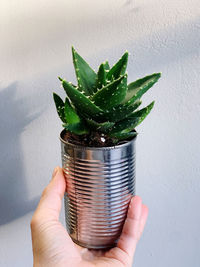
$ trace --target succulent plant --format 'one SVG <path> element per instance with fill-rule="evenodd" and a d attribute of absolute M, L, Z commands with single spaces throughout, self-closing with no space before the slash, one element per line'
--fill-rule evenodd
<path fill-rule="evenodd" d="M 78 54 L 76 50 L 72 47 L 73 62 L 77 79 L 77 86 L 59 77 L 67 96 L 64 102 L 56 93 L 52 93 L 58 114 L 63 123 L 63 127 L 68 131 L 78 136 L 85 135 L 91 136 L 95 132 L 113 139 L 116 144 L 120 140 L 124 140 L 138 135 L 134 128 L 141 123 L 151 111 L 154 105 L 154 101 L 147 106 L 139 110 L 137 109 L 141 104 L 141 97 L 157 82 L 161 75 L 160 73 L 155 73 L 127 84 L 127 75 L 126 70 L 128 59 L 128 52 L 126 51 L 116 64 L 115 63 L 111 69 L 107 61 L 106 61 L 100 65 L 97 73 L 93 70 L 83 58 Z"/>

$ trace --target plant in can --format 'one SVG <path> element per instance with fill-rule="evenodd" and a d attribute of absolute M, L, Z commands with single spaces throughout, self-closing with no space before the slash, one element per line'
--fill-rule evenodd
<path fill-rule="evenodd" d="M 110 68 L 108 61 L 103 62 L 99 67 L 97 74 L 88 64 L 76 51 L 72 46 L 73 62 L 77 79 L 77 86 L 59 77 L 66 94 L 65 102 L 55 92 L 53 95 L 58 114 L 63 123 L 63 127 L 71 134 L 72 139 L 85 141 L 90 146 L 104 146 L 112 144 L 116 144 L 121 140 L 126 140 L 132 138 L 137 135 L 135 129 L 146 117 L 150 112 L 154 105 L 154 101 L 142 109 L 138 109 L 141 104 L 141 97 L 157 82 L 162 73 L 155 73 L 139 79 L 128 84 L 126 71 L 128 59 L 128 52 L 126 51 L 116 64 Z"/>
<path fill-rule="evenodd" d="M 116 244 L 119 237 L 125 220 L 130 199 L 135 193 L 135 142 L 137 133 L 135 127 L 143 121 L 153 108 L 154 102 L 143 108 L 139 109 L 141 102 L 141 97 L 157 82 L 161 75 L 160 73 L 155 73 L 139 79 L 128 84 L 126 70 L 128 59 L 128 52 L 125 52 L 118 62 L 110 68 L 108 61 L 103 62 L 99 67 L 97 74 L 72 47 L 72 53 L 74 66 L 77 79 L 77 86 L 59 77 L 66 94 L 64 102 L 56 93 L 52 93 L 58 114 L 63 123 L 64 130 L 60 134 L 61 146 L 62 164 L 67 184 L 65 198 L 66 223 L 68 231 L 73 241 L 82 246 L 95 249 L 108 248 Z"/>

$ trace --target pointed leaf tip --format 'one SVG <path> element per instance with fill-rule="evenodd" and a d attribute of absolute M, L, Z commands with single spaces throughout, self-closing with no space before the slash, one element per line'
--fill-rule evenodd
<path fill-rule="evenodd" d="M 126 103 L 130 105 L 140 98 L 158 81 L 161 76 L 161 73 L 154 73 L 150 75 L 148 75 L 133 82 L 128 85 L 128 88 L 126 96 L 124 100 L 123 99 L 123 103 Z"/>
<path fill-rule="evenodd" d="M 64 110 L 64 103 L 62 99 L 61 100 L 60 96 L 55 93 L 53 93 L 53 97 L 57 112 L 60 118 L 63 122 L 66 122 Z"/>
<path fill-rule="evenodd" d="M 116 79 L 120 77 L 120 75 L 124 75 L 125 74 L 128 61 L 128 52 L 125 52 L 121 58 L 119 59 L 117 63 L 113 65 L 113 66 L 109 71 L 107 74 L 107 80 Z"/>
<path fill-rule="evenodd" d="M 81 119 L 80 118 L 75 110 L 71 105 L 67 97 L 66 97 L 64 110 L 65 114 L 65 116 L 67 123 L 72 124 L 80 122 Z"/>
<path fill-rule="evenodd" d="M 89 95 L 93 94 L 96 82 L 96 80 L 97 76 L 95 72 L 83 58 L 77 53 L 73 47 L 72 48 L 72 52 L 73 62 L 77 79 L 78 83 L 78 89 L 81 91 L 83 91 L 85 95 Z"/>
<path fill-rule="evenodd" d="M 150 112 L 152 109 L 154 105 L 154 101 L 149 104 L 149 105 L 142 109 L 132 113 L 132 114 L 125 119 L 121 120 L 122 121 L 117 122 L 110 133 L 113 134 L 114 134 L 119 131 L 125 133 L 131 131 L 143 121 Z"/>
<path fill-rule="evenodd" d="M 97 75 L 96 83 L 94 93 L 95 93 L 105 85 L 106 85 L 106 72 L 105 65 L 103 62 L 99 67 Z"/>

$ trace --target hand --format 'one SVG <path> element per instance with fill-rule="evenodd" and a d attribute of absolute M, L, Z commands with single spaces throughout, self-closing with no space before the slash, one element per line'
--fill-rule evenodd
<path fill-rule="evenodd" d="M 109 267 L 131 267 L 137 243 L 143 231 L 148 213 L 148 208 L 142 204 L 142 199 L 138 196 L 133 197 L 130 203 L 127 218 L 124 225 L 122 233 L 118 242 L 117 246 L 107 251 L 99 250 L 89 250 L 74 244 L 63 225 L 59 221 L 59 215 L 66 186 L 65 179 L 61 168 L 57 167 L 54 171 L 52 179 L 48 186 L 45 189 L 43 193 L 38 206 L 32 218 L 31 224 L 33 255 L 34 267 Z"/>

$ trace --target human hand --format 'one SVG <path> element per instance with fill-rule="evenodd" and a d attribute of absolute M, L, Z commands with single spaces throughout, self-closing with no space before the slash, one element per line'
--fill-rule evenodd
<path fill-rule="evenodd" d="M 59 214 L 61 209 L 62 201 L 66 187 L 65 179 L 61 168 L 57 167 L 54 171 L 52 179 L 48 186 L 44 190 L 38 206 L 31 220 L 31 225 L 34 267 L 109 267 L 131 267 L 137 243 L 143 231 L 148 214 L 148 208 L 142 202 L 141 198 L 138 196 L 133 197 L 130 203 L 126 220 L 124 225 L 123 230 L 116 247 L 106 251 L 104 250 L 89 250 L 76 245 L 71 239 L 66 230 L 59 221 Z"/>

